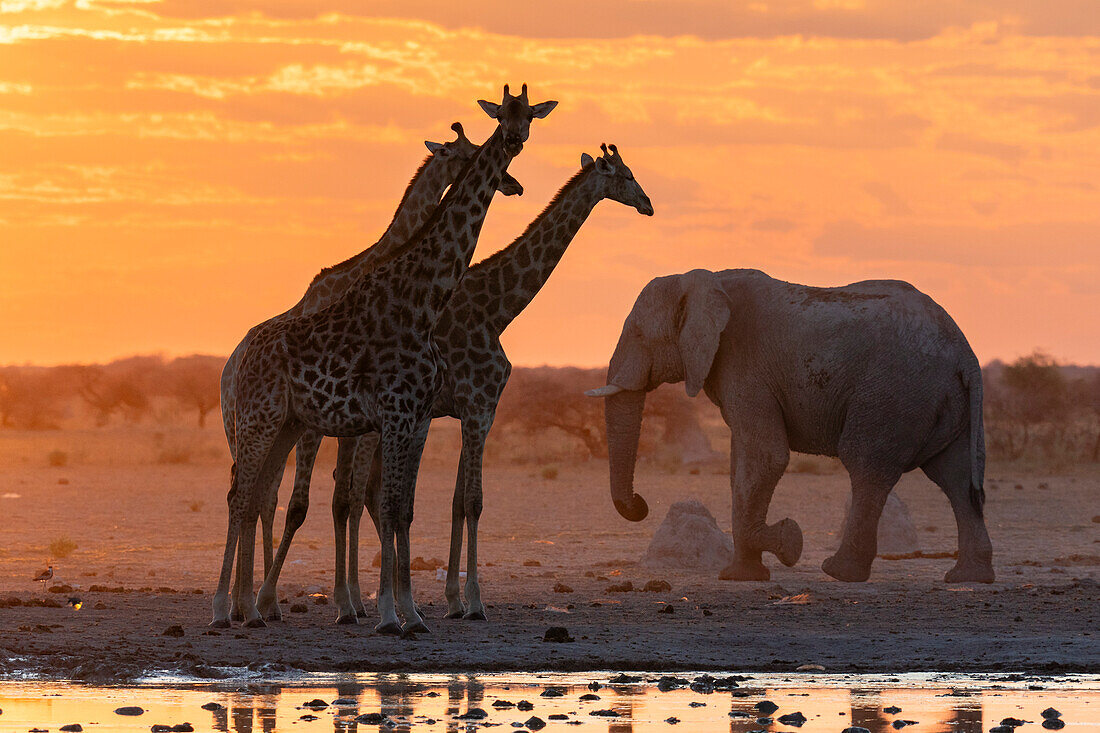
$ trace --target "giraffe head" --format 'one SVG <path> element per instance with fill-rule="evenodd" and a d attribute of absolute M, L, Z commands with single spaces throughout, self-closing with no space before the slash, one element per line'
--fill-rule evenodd
<path fill-rule="evenodd" d="M 450 128 L 458 135 L 455 140 L 445 143 L 425 141 L 425 145 L 431 154 L 430 165 L 441 166 L 441 178 L 452 183 L 457 180 L 461 173 L 480 148 L 466 137 L 461 123 L 456 121 Z M 507 196 L 522 195 L 524 187 L 513 177 L 505 171 L 496 190 Z"/>
<path fill-rule="evenodd" d="M 489 117 L 497 120 L 504 137 L 505 150 L 512 158 L 519 154 L 529 136 L 531 121 L 535 118 L 545 118 L 556 106 L 558 101 L 548 101 L 532 105 L 528 102 L 527 85 L 523 84 L 520 96 L 510 95 L 508 84 L 504 86 L 502 104 L 496 104 L 480 99 L 479 104 Z"/>
<path fill-rule="evenodd" d="M 603 198 L 609 198 L 625 205 L 632 206 L 643 215 L 652 216 L 654 212 L 651 201 L 622 159 L 615 145 L 601 144 L 603 155 L 595 159 L 584 152 L 581 157 L 582 168 L 592 166 L 592 175 L 596 175 L 598 190 Z"/>

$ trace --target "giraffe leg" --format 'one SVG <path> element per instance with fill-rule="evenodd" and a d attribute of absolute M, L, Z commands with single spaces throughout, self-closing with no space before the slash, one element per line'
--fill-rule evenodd
<path fill-rule="evenodd" d="M 405 621 L 401 635 L 406 636 L 416 633 L 425 633 L 429 631 L 418 611 L 414 600 L 411 580 L 410 531 L 413 515 L 415 491 L 419 467 L 430 423 L 430 416 L 422 421 L 409 442 L 409 449 L 406 456 L 404 476 L 404 490 L 401 494 L 400 515 L 396 529 L 397 569 L 397 602 Z"/>
<path fill-rule="evenodd" d="M 334 472 L 335 485 L 332 503 L 332 510 L 335 539 L 335 558 L 334 599 L 339 613 L 336 624 L 357 624 L 357 613 L 352 603 L 347 580 L 347 561 L 348 555 L 347 536 L 352 494 L 352 473 L 356 443 L 354 438 L 340 438 L 336 468 Z"/>
<path fill-rule="evenodd" d="M 231 471 L 231 488 L 227 496 L 228 515 L 226 544 L 219 576 L 219 583 L 213 599 L 213 618 L 209 625 L 215 628 L 228 628 L 231 624 L 231 611 L 230 586 L 232 579 L 233 563 L 239 537 L 239 525 L 236 515 L 240 510 L 241 494 L 237 480 L 238 474 L 235 462 Z"/>
<path fill-rule="evenodd" d="M 394 429 L 386 420 L 380 441 L 382 462 L 381 479 L 381 492 L 377 506 L 377 522 L 381 547 L 381 566 L 379 576 L 378 606 L 380 621 L 375 628 L 376 632 L 386 634 L 400 634 L 401 625 L 397 615 L 394 594 L 396 567 L 395 538 L 395 524 L 401 509 L 399 492 L 401 488 L 403 470 L 407 463 L 406 458 L 409 449 L 407 434 Z"/>
<path fill-rule="evenodd" d="M 311 431 L 306 431 L 295 446 L 295 476 L 293 492 L 289 502 L 282 536 L 271 566 L 267 571 L 257 598 L 257 605 L 264 617 L 274 619 L 279 615 L 277 600 L 277 584 L 291 543 L 297 530 L 301 527 L 307 513 L 309 501 L 309 491 L 313 468 L 322 438 L 321 434 Z"/>
<path fill-rule="evenodd" d="M 273 524 L 278 505 L 278 494 L 285 468 L 285 464 L 278 470 L 272 483 L 263 496 L 260 517 L 264 558 L 264 579 L 269 575 L 273 566 Z M 281 613 L 276 600 L 272 599 L 270 606 L 267 610 L 261 608 L 261 613 L 266 620 L 281 621 Z M 259 608 L 259 598 L 257 604 Z"/>
<path fill-rule="evenodd" d="M 467 620 L 486 620 L 485 610 L 481 597 L 478 573 L 477 550 L 477 528 L 483 505 L 482 474 L 484 444 L 491 420 L 470 419 L 463 421 L 463 454 L 466 483 L 464 493 L 464 510 L 468 532 L 467 561 L 467 577 L 464 589 L 467 610 L 463 618 Z"/>
<path fill-rule="evenodd" d="M 352 494 L 350 502 L 348 554 L 348 586 L 352 604 L 358 617 L 363 618 L 367 614 L 363 603 L 359 575 L 359 534 L 361 521 L 371 480 L 376 454 L 377 434 L 369 434 L 357 438 L 351 480 Z"/>
<path fill-rule="evenodd" d="M 452 506 L 451 529 L 450 542 L 445 590 L 445 596 L 448 606 L 447 618 L 461 618 L 465 613 L 465 608 L 460 597 L 460 575 L 459 568 L 461 559 L 463 535 L 465 519 L 464 500 L 465 478 L 464 480 L 465 449 L 463 449 L 458 468 Z"/>

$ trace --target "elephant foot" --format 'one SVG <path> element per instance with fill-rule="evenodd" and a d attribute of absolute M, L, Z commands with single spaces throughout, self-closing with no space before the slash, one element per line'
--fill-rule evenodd
<path fill-rule="evenodd" d="M 338 625 L 354 625 L 358 623 L 358 616 L 353 613 L 351 614 L 343 614 L 339 616 L 335 623 Z"/>
<path fill-rule="evenodd" d="M 947 572 L 944 579 L 945 583 L 994 583 L 995 575 L 991 563 L 985 563 L 977 561 L 965 563 L 960 559 L 952 569 Z"/>
<path fill-rule="evenodd" d="M 375 632 L 379 634 L 390 635 L 400 635 L 402 632 L 402 626 L 396 621 L 391 621 L 387 622 L 381 622 L 375 626 Z"/>
<path fill-rule="evenodd" d="M 725 567 L 719 574 L 719 579 L 723 580 L 746 581 L 765 581 L 770 580 L 770 572 L 760 561 L 752 562 L 735 561 Z"/>
<path fill-rule="evenodd" d="M 483 609 L 474 609 L 469 611 L 462 616 L 463 619 L 469 621 L 486 621 L 487 619 L 486 615 Z"/>
<path fill-rule="evenodd" d="M 790 518 L 785 518 L 771 527 L 776 537 L 775 546 L 771 551 L 782 564 L 788 567 L 794 566 L 800 558 L 803 548 L 803 534 L 797 522 Z"/>
<path fill-rule="evenodd" d="M 231 628 L 231 624 L 230 619 L 226 618 L 214 618 L 208 625 L 209 628 L 216 629 L 222 629 Z"/>
<path fill-rule="evenodd" d="M 400 635 L 402 639 L 415 638 L 414 635 L 418 633 L 430 633 L 430 631 L 422 620 L 418 620 L 408 622 L 400 629 Z"/>
<path fill-rule="evenodd" d="M 869 577 L 872 563 L 855 561 L 842 558 L 837 555 L 833 555 L 823 561 L 821 567 L 824 572 L 835 579 L 846 582 L 865 582 Z"/>
<path fill-rule="evenodd" d="M 244 622 L 243 626 L 246 628 L 264 628 L 268 625 L 261 617 L 257 616 Z"/>

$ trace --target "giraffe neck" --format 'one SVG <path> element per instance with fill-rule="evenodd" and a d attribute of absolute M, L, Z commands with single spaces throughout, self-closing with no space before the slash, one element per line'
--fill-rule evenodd
<path fill-rule="evenodd" d="M 446 188 L 451 182 L 446 170 L 447 166 L 433 155 L 429 155 L 411 179 L 387 229 L 375 244 L 341 263 L 324 269 L 313 279 L 306 293 L 293 310 L 299 313 L 312 313 L 327 307 L 336 301 L 364 275 L 395 256 L 413 233 L 428 220 Z"/>
<path fill-rule="evenodd" d="M 483 303 L 484 320 L 499 335 L 530 303 L 550 276 L 578 231 L 601 198 L 597 190 L 598 174 L 587 168 L 582 170 L 564 186 L 544 210 L 528 227 L 523 234 L 506 247 L 473 267 L 462 285 L 487 294 L 488 298 L 475 298 L 474 302 Z"/>
<path fill-rule="evenodd" d="M 469 265 L 490 203 L 511 158 L 504 149 L 503 134 L 499 127 L 482 146 L 440 203 L 432 217 L 408 242 L 399 259 L 386 267 L 390 277 L 401 282 L 400 299 L 407 304 L 412 302 L 429 325 L 435 322 Z"/>

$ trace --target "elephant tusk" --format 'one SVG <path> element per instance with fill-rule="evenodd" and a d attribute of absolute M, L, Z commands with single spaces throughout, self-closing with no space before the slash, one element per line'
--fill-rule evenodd
<path fill-rule="evenodd" d="M 609 384 L 604 386 L 585 391 L 584 395 L 591 397 L 606 397 L 617 394 L 625 390 L 617 385 Z"/>

